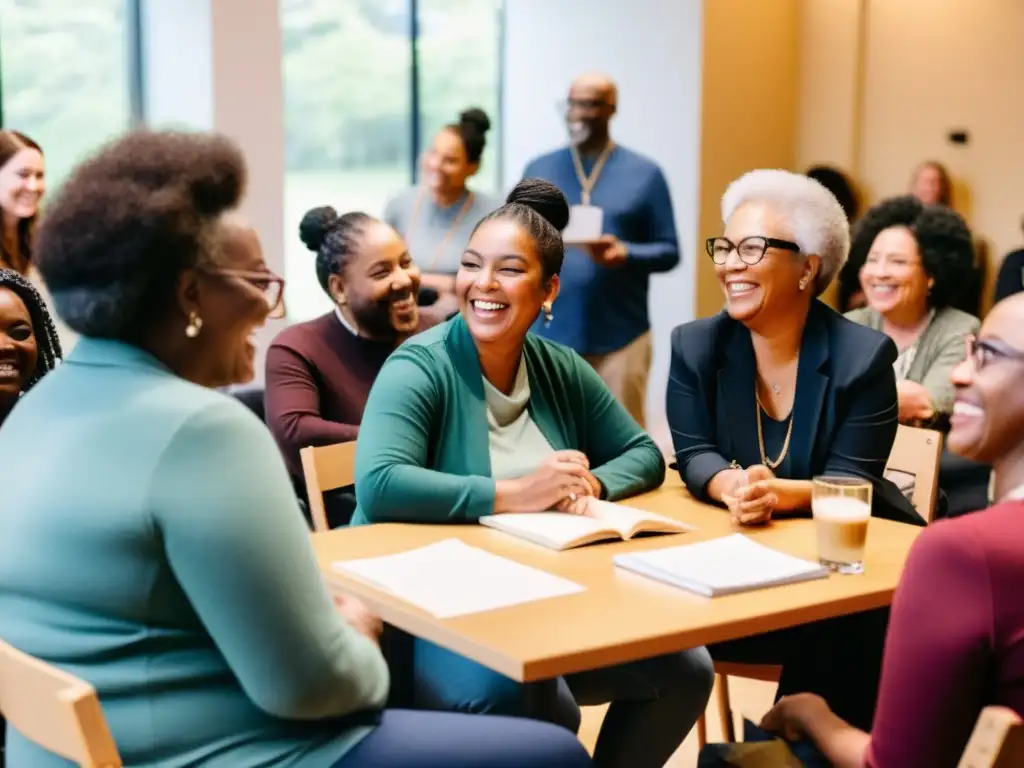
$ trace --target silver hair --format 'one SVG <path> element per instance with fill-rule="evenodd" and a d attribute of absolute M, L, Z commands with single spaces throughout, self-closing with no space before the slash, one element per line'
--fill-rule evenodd
<path fill-rule="evenodd" d="M 740 206 L 747 203 L 759 203 L 771 208 L 784 218 L 795 242 L 799 245 L 802 253 L 818 255 L 821 259 L 821 265 L 815 281 L 815 296 L 822 294 L 838 273 L 847 258 L 850 247 L 850 234 L 848 220 L 839 202 L 829 190 L 817 181 L 806 176 L 783 170 L 763 169 L 748 172 L 731 183 L 723 195 L 721 202 L 722 219 L 725 224 Z"/>

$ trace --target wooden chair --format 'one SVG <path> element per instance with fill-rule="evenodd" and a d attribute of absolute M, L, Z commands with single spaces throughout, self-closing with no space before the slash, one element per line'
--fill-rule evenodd
<path fill-rule="evenodd" d="M 47 750 L 89 768 L 118 768 L 122 763 L 93 687 L 77 678 L 0 641 L 0 713 L 23 736 Z"/>
<path fill-rule="evenodd" d="M 356 442 L 352 441 L 323 447 L 306 447 L 300 451 L 308 501 L 315 531 L 324 532 L 329 530 L 323 496 L 325 492 L 352 485 L 355 480 L 354 466 L 356 446 Z"/>
<path fill-rule="evenodd" d="M 1016 713 L 1006 708 L 991 706 L 982 711 L 959 763 L 957 768 L 1015 768 L 1024 765 L 1024 725 Z"/>
<path fill-rule="evenodd" d="M 896 437 L 886 468 L 886 477 L 902 489 L 912 487 L 911 501 L 916 510 L 928 524 L 933 520 L 938 492 L 939 465 L 943 442 L 943 434 L 932 430 L 900 425 Z"/>

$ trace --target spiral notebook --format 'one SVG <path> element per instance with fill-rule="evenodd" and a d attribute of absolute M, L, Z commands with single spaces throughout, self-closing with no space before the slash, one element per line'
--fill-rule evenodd
<path fill-rule="evenodd" d="M 709 597 L 738 593 L 827 577 L 829 571 L 819 563 L 800 559 L 762 545 L 740 533 L 729 536 L 682 546 L 618 555 L 614 558 L 616 566 Z"/>

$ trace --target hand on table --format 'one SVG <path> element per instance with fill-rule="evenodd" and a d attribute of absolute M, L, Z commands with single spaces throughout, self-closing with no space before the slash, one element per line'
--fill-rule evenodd
<path fill-rule="evenodd" d="M 778 734 L 788 741 L 799 741 L 808 737 L 809 724 L 832 712 L 824 699 L 814 694 L 803 693 L 784 697 L 763 717 L 760 727 L 766 731 Z"/>
<path fill-rule="evenodd" d="M 512 480 L 500 481 L 497 486 L 495 513 L 535 512 L 554 509 L 581 514 L 586 511 L 586 505 L 576 503 L 585 497 L 600 496 L 601 488 L 599 481 L 591 474 L 587 457 L 579 451 L 556 451 L 545 459 L 537 470 L 523 477 Z"/>
<path fill-rule="evenodd" d="M 742 525 L 761 525 L 769 522 L 778 502 L 778 496 L 773 487 L 774 473 L 764 465 L 752 465 L 737 476 L 737 482 L 734 488 L 722 494 L 722 501 L 729 510 L 734 523 Z"/>
<path fill-rule="evenodd" d="M 339 612 L 346 621 L 362 634 L 375 643 L 379 643 L 379 639 L 383 629 L 383 624 L 380 618 L 367 606 L 360 600 L 353 596 L 346 595 L 344 596 L 335 596 L 334 601 Z"/>
<path fill-rule="evenodd" d="M 628 249 L 615 235 L 605 234 L 599 240 L 586 246 L 590 256 L 596 263 L 606 267 L 615 267 L 623 265 L 628 257 Z"/>

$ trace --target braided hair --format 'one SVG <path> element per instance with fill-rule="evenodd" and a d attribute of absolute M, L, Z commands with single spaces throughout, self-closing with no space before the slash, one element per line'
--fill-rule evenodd
<path fill-rule="evenodd" d="M 62 352 L 56 328 L 42 297 L 36 288 L 16 271 L 9 269 L 0 269 L 0 288 L 7 288 L 19 297 L 29 311 L 38 352 L 36 367 L 22 392 L 26 392 L 36 383 L 59 364 L 62 358 Z"/>
<path fill-rule="evenodd" d="M 339 216 L 336 210 L 328 205 L 311 209 L 304 216 L 299 226 L 300 238 L 307 248 L 316 254 L 316 272 L 319 283 L 330 298 L 329 279 L 331 275 L 343 273 L 348 258 L 352 255 L 369 226 L 379 220 L 363 212 L 350 212 Z"/>

